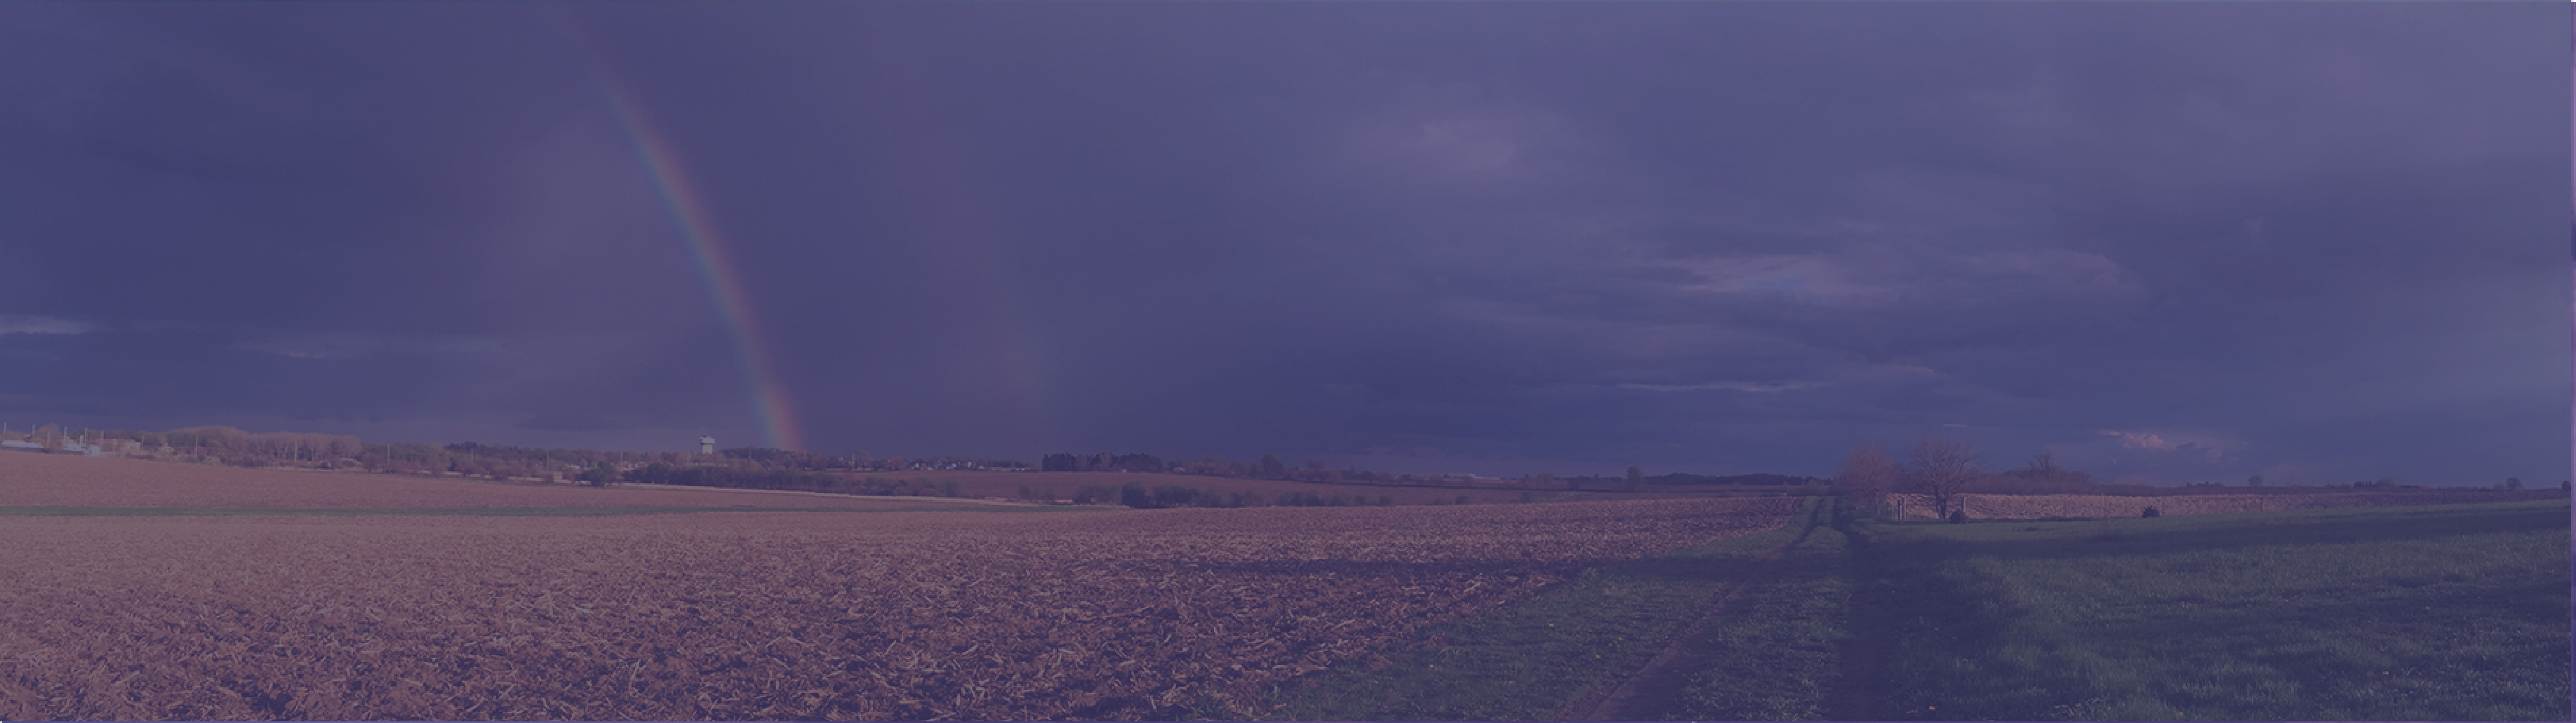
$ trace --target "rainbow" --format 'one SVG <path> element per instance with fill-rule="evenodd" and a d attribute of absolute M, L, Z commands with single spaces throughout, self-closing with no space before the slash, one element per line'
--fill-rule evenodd
<path fill-rule="evenodd" d="M 728 244 L 714 225 L 702 199 L 669 144 L 605 67 L 594 60 L 591 67 L 602 97 L 647 172 L 696 263 L 709 296 L 732 333 L 755 411 L 771 447 L 796 451 L 806 450 L 804 437 L 792 405 L 774 365 L 768 341 L 759 326 L 740 276 L 727 251 Z"/>
<path fill-rule="evenodd" d="M 1008 259 L 990 200 L 972 170 L 968 148 L 933 111 L 939 95 L 927 92 L 932 80 L 912 71 L 906 39 L 875 24 L 864 24 L 861 46 L 890 71 L 891 91 L 900 101 L 881 104 L 893 120 L 912 132 L 886 159 L 929 195 L 917 229 L 938 260 L 922 265 L 948 288 L 961 289 L 947 308 L 969 328 L 983 329 L 956 352 L 991 363 L 991 389 L 1002 403 L 991 409 L 987 432 L 998 438 L 1058 439 L 1067 423 L 1052 413 L 1043 347 L 1030 322 L 1025 292 L 992 273 Z M 567 30 L 599 93 L 654 183 L 699 268 L 708 293 L 733 333 L 754 408 L 772 447 L 805 451 L 805 439 L 740 279 L 726 251 L 727 245 L 666 139 L 615 73 L 609 56 L 568 4 L 539 5 Z"/>

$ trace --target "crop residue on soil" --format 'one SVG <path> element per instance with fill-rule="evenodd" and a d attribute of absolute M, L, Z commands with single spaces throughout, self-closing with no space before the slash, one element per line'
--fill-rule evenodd
<path fill-rule="evenodd" d="M 0 578 L 0 650 L 0 718 L 581 718 L 586 719 L 1171 718 L 1213 705 L 1248 715 L 1264 686 L 1366 654 L 1426 624 L 1489 608 L 1582 568 L 1779 526 L 1795 504 L 1793 498 L 1394 508 L 1177 510 L 1069 515 L 732 513 L 588 518 L 440 517 L 157 517 L 0 519 Z"/>

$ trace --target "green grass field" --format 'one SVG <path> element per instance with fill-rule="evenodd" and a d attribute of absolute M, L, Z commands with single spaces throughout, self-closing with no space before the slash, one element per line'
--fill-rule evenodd
<path fill-rule="evenodd" d="M 2344 509 L 2078 522 L 1881 525 L 1865 527 L 1868 580 L 1860 593 L 1856 628 L 1887 649 L 1886 710 L 1900 719 L 2567 720 L 2569 715 L 2569 504 L 2560 501 Z"/>
<path fill-rule="evenodd" d="M 1783 529 L 1718 542 L 1620 566 L 1585 570 L 1573 580 L 1491 614 L 1434 627 L 1421 648 L 1391 657 L 1385 666 L 1348 665 L 1313 676 L 1278 693 L 1272 702 L 1285 704 L 1270 717 L 1295 720 L 1539 720 L 1556 718 L 1591 689 L 1615 687 L 1624 675 L 1641 667 L 1690 626 L 1709 594 L 1758 567 L 1762 554 L 1798 543 L 1781 561 L 1815 562 L 1804 551 L 1840 547 L 1840 535 L 1827 525 L 1827 508 L 1820 499 L 1809 500 Z M 1798 710 L 1822 694 L 1793 684 L 1831 661 L 1812 661 L 1752 680 L 1770 703 L 1757 705 L 1756 710 Z M 1722 620 L 1710 637 L 1806 636 L 1814 632 L 1801 626 L 1731 625 Z M 1721 670 L 1738 663 L 1723 656 L 1696 655 L 1686 663 Z"/>
<path fill-rule="evenodd" d="M 1766 552 L 1781 551 L 1771 570 L 1728 598 L 1726 610 L 1753 610 L 1747 615 L 1717 615 L 1675 664 L 1683 690 L 1649 690 L 1609 715 L 1620 720 L 1681 720 L 1731 714 L 1766 720 L 1819 713 L 1839 663 L 1831 650 L 1842 638 L 1842 599 L 1847 596 L 1847 577 L 1842 574 L 1842 534 L 1829 525 L 1829 499 L 1808 499 L 1787 526 L 1604 569 L 1594 569 L 1500 611 L 1434 627 L 1424 644 L 1379 666 L 1342 666 L 1277 693 L 1274 717 L 1286 720 L 1551 720 L 1585 712 L 1567 709 L 1591 693 L 1611 691 L 1689 629 L 1712 593 L 1759 570 Z"/>
<path fill-rule="evenodd" d="M 1615 687 L 1691 626 L 1709 592 L 1756 571 L 1667 667 L 1687 680 L 1639 694 L 1613 716 L 1621 719 L 2174 720 L 2568 720 L 2570 687 L 2569 506 L 2566 500 L 2078 521 L 1898 524 L 1851 521 L 1811 503 L 1789 527 L 1585 575 L 1502 610 L 1438 627 L 1427 643 L 1375 667 L 1345 666 L 1278 692 L 1276 717 L 1306 719 L 1537 719 L 1576 714 L 1588 695 Z M 1758 558 L 1775 549 L 1782 555 L 1766 568 Z"/>
<path fill-rule="evenodd" d="M 1674 696 L 1643 701 L 1622 717 L 1667 720 L 1814 720 L 1834 717 L 1836 701 L 1831 699 L 1843 673 L 1842 646 L 1850 641 L 1847 612 L 1854 588 L 1848 543 L 1844 532 L 1817 519 L 1812 530 L 1754 582 L 1736 594 L 1706 636 L 1686 643 L 1687 656 L 1678 662 L 1689 683 Z M 1832 508 L 1819 504 L 1818 513 L 1830 519 Z"/>

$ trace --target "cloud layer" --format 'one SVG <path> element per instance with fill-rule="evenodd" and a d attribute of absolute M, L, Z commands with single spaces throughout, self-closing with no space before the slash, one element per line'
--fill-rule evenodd
<path fill-rule="evenodd" d="M 2046 449 L 2075 469 L 2175 484 L 2296 468 L 2312 479 L 2482 483 L 2563 471 L 2569 391 L 2565 10 L 2552 6 L 1650 5 L 1513 6 L 32 6 L 0 8 L 0 359 L 0 415 L 107 427 L 253 420 L 307 429 L 680 449 L 702 432 L 758 442 L 741 356 L 634 140 L 640 126 L 666 144 L 735 263 L 813 445 L 822 451 L 1023 456 L 1070 449 L 1295 458 L 1425 471 L 1592 473 L 1624 469 L 1827 474 L 1850 443 L 1940 431 L 1975 438 L 1999 466 Z M 611 84 L 629 92 L 639 117 L 621 120 L 604 98 Z"/>

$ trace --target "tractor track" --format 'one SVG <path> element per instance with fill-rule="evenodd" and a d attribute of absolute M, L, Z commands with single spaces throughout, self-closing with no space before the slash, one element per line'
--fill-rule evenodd
<path fill-rule="evenodd" d="M 1811 511 L 1807 524 L 1797 537 L 1754 558 L 1754 566 L 1709 594 L 1699 605 L 1700 612 L 1664 648 L 1637 670 L 1622 677 L 1619 685 L 1605 690 L 1597 687 L 1559 710 L 1554 719 L 1584 721 L 1638 720 L 1653 718 L 1672 708 L 1674 699 L 1688 684 L 1689 671 L 1679 664 L 1688 650 L 1692 650 L 1718 620 L 1736 594 L 1760 580 L 1787 551 L 1806 541 L 1818 524 Z"/>

